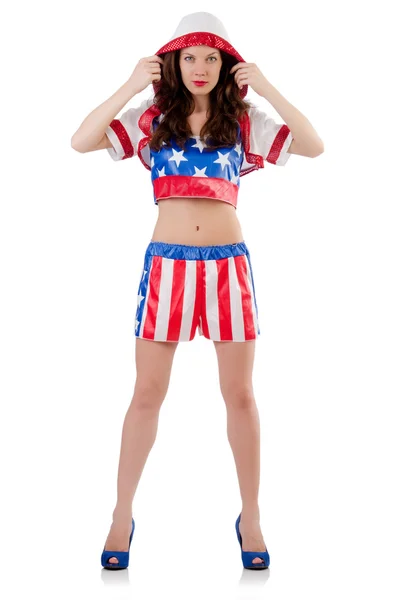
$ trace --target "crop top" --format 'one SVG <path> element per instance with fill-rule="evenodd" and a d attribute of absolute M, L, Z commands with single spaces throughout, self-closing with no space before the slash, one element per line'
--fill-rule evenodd
<path fill-rule="evenodd" d="M 265 166 L 264 161 L 283 167 L 291 155 L 288 150 L 293 138 L 287 125 L 276 122 L 265 113 L 252 105 L 238 122 L 237 144 L 212 150 L 203 150 L 205 143 L 199 136 L 189 137 L 185 145 L 185 151 L 171 138 L 171 147 L 164 142 L 159 151 L 152 150 L 149 145 L 150 138 L 164 116 L 153 102 L 152 98 L 144 100 L 139 107 L 126 110 L 120 117 L 112 120 L 105 132 L 113 147 L 106 149 L 113 160 L 118 161 L 138 155 L 144 167 L 151 171 L 154 202 L 171 197 L 204 197 L 227 202 L 236 208 L 241 176 Z"/>

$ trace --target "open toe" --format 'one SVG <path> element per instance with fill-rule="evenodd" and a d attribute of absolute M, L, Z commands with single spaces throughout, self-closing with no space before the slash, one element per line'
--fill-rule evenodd
<path fill-rule="evenodd" d="M 127 568 L 129 564 L 129 551 L 131 543 L 132 538 L 134 533 L 135 525 L 134 519 L 132 517 L 132 529 L 129 540 L 129 547 L 128 551 L 123 551 L 107 550 L 103 549 L 101 558 L 101 562 L 102 566 L 106 569 L 112 569 L 114 570 Z"/>
<path fill-rule="evenodd" d="M 269 554 L 267 550 L 263 552 L 259 551 L 254 552 L 246 551 L 242 550 L 242 539 L 241 534 L 239 528 L 241 517 L 241 512 L 236 521 L 235 526 L 236 531 L 238 540 L 241 548 L 241 555 L 244 568 L 250 569 L 254 569 L 259 570 L 268 568 L 270 564 L 270 558 Z"/>

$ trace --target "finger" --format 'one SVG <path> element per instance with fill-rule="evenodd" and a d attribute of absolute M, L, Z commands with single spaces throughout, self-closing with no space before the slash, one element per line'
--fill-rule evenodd
<path fill-rule="evenodd" d="M 244 65 L 245 65 L 247 64 L 243 62 L 239 62 L 234 65 L 233 66 L 230 71 L 231 72 L 239 68 Z"/>
<path fill-rule="evenodd" d="M 249 76 L 247 75 L 240 76 L 242 75 L 240 75 L 238 79 L 238 84 L 239 84 L 243 82 L 248 80 L 249 78 Z"/>
<path fill-rule="evenodd" d="M 156 55 L 152 55 L 154 56 L 148 57 L 148 61 L 151 62 L 159 62 L 163 64 L 164 61 L 163 58 L 160 57 Z"/>
<path fill-rule="evenodd" d="M 249 71 L 249 69 L 247 68 L 240 68 L 238 71 L 239 74 L 247 74 Z"/>
<path fill-rule="evenodd" d="M 237 86 L 241 89 L 248 81 L 249 78 L 247 77 L 243 78 L 239 78 L 236 81 Z"/>

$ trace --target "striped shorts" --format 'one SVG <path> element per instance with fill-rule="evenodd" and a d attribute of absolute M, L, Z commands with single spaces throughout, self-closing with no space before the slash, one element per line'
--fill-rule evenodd
<path fill-rule="evenodd" d="M 194 337 L 198 326 L 200 335 L 215 341 L 234 341 L 241 342 L 254 339 L 260 334 L 253 276 L 249 251 L 244 241 L 226 245 L 196 246 L 150 241 L 145 253 L 143 270 L 138 290 L 135 330 L 135 337 L 157 341 L 191 341 Z"/>

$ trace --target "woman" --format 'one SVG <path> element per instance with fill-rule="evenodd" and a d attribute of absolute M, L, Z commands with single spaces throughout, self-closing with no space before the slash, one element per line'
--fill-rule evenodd
<path fill-rule="evenodd" d="M 135 524 L 132 514 L 132 502 L 148 455 L 155 441 L 160 407 L 167 392 L 174 355 L 179 341 L 192 341 L 198 325 L 200 334 L 214 342 L 218 361 L 221 390 L 227 409 L 227 430 L 236 465 L 243 507 L 235 525 L 244 568 L 266 569 L 271 561 L 261 533 L 258 500 L 260 465 L 260 437 L 258 413 L 253 393 L 252 374 L 256 339 L 260 332 L 250 256 L 236 213 L 237 197 L 241 176 L 264 166 L 264 161 L 283 167 L 292 153 L 313 157 L 324 151 L 322 142 L 307 119 L 278 93 L 254 63 L 246 63 L 234 48 L 222 23 L 212 13 L 200 12 L 184 16 L 170 40 L 154 55 L 140 60 L 128 81 L 111 97 L 88 116 L 72 138 L 72 147 L 83 153 L 105 148 L 116 162 L 136 155 L 151 173 L 155 204 L 159 206 L 158 219 L 145 254 L 136 315 L 136 358 L 137 376 L 133 397 L 124 421 L 118 474 L 117 503 L 113 513 L 113 521 L 101 558 L 102 566 L 109 569 L 128 568 L 130 546 Z M 278 123 L 244 100 L 249 85 L 272 104 L 288 124 Z M 114 117 L 133 96 L 146 88 L 152 82 L 155 95 L 123 113 L 119 119 Z M 158 366 L 154 372 L 150 366 L 154 363 Z"/>

